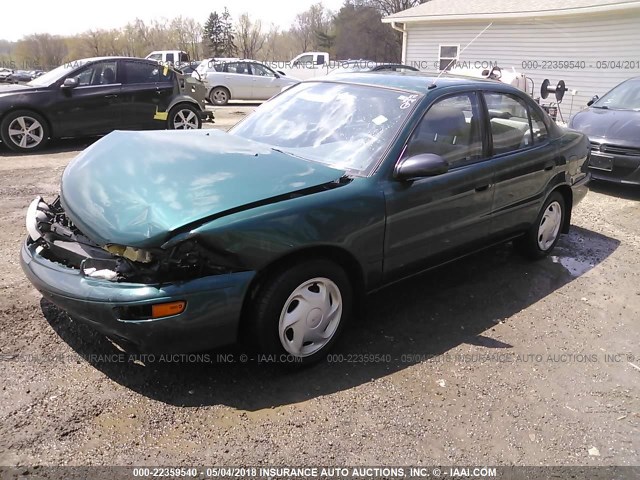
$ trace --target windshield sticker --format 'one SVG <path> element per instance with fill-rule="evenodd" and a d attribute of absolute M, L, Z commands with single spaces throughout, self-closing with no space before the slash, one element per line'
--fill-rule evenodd
<path fill-rule="evenodd" d="M 400 107 L 401 109 L 405 109 L 409 108 L 416 102 L 419 97 L 419 95 L 415 94 L 411 95 L 402 95 L 397 98 L 401 101 Z"/>
<path fill-rule="evenodd" d="M 382 115 L 378 115 L 380 116 L 375 117 L 372 121 L 374 124 L 379 126 L 387 122 L 388 120 L 388 118 Z"/>

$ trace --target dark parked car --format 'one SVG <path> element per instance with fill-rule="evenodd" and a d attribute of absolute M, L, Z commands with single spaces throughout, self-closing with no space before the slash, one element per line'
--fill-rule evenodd
<path fill-rule="evenodd" d="M 198 129 L 208 115 L 205 109 L 206 90 L 203 83 L 190 76 L 184 76 L 153 61 L 122 57 L 104 57 L 81 60 L 66 64 L 32 80 L 25 85 L 10 85 L 0 86 L 0 139 L 11 149 L 18 152 L 34 151 L 44 146 L 49 138 L 101 135 L 117 129 Z"/>
<path fill-rule="evenodd" d="M 23 83 L 30 82 L 34 78 L 30 71 L 21 70 L 17 70 L 10 75 L 8 79 L 8 83 Z"/>
<path fill-rule="evenodd" d="M 601 98 L 595 97 L 589 103 L 587 109 L 578 113 L 571 119 L 570 127 L 587 134 L 591 142 L 590 168 L 594 178 L 615 182 L 640 185 L 640 76 L 628 80 L 615 87 Z"/>
<path fill-rule="evenodd" d="M 512 239 L 529 257 L 540 258 L 552 251 L 561 234 L 569 229 L 572 208 L 587 194 L 588 140 L 583 134 L 559 128 L 529 96 L 513 87 L 493 81 L 405 74 L 372 75 L 367 73 L 300 83 L 267 102 L 227 133 L 218 130 L 182 132 L 115 132 L 100 140 L 71 162 L 63 174 L 61 196 L 48 204 L 38 196 L 29 207 L 26 221 L 29 235 L 21 249 L 22 269 L 44 296 L 81 321 L 88 323 L 125 347 L 135 345 L 145 350 L 194 351 L 231 343 L 241 335 L 257 344 L 261 352 L 291 356 L 303 363 L 323 358 L 345 326 L 360 295 L 492 244 Z"/>
<path fill-rule="evenodd" d="M 372 67 L 370 71 L 375 72 L 383 71 L 404 72 L 418 72 L 419 70 L 412 66 L 401 64 L 379 64 L 373 67 Z"/>
<path fill-rule="evenodd" d="M 338 68 L 331 72 L 333 74 L 337 74 L 361 72 L 379 72 L 383 71 L 402 72 L 418 72 L 419 70 L 412 66 L 394 63 L 379 63 L 368 60 L 348 60 L 346 61 L 342 61 L 337 64 Z"/>

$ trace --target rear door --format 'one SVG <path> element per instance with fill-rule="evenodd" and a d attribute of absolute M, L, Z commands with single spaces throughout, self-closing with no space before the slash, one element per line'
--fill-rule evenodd
<path fill-rule="evenodd" d="M 254 99 L 253 84 L 253 80 L 250 67 L 247 62 L 231 62 L 224 65 L 224 84 L 231 91 L 231 99 L 250 100 Z"/>
<path fill-rule="evenodd" d="M 166 127 L 167 110 L 173 97 L 176 86 L 175 74 L 171 69 L 153 62 L 129 60 L 121 60 L 123 75 L 122 95 L 123 115 L 122 128 L 131 129 L 153 129 Z"/>
<path fill-rule="evenodd" d="M 404 150 L 402 158 L 427 153 L 438 154 L 449 163 L 449 171 L 441 175 L 410 181 L 400 181 L 391 178 L 385 188 L 387 212 L 384 271 L 385 279 L 389 281 L 425 267 L 485 242 L 489 232 L 493 191 L 492 187 L 494 171 L 491 161 L 486 155 L 483 112 L 477 92 L 465 92 L 448 96 L 437 101 L 430 107 L 414 131 Z"/>
<path fill-rule="evenodd" d="M 483 92 L 489 120 L 490 145 L 496 170 L 494 202 L 493 209 L 492 236 L 509 236 L 522 230 L 535 220 L 544 199 L 546 188 L 554 173 L 557 161 L 555 145 L 550 141 L 548 133 L 540 112 L 524 98 L 514 93 Z"/>
<path fill-rule="evenodd" d="M 117 128 L 121 125 L 122 115 L 121 80 L 117 60 L 107 60 L 89 64 L 83 68 L 72 73 L 67 78 L 77 78 L 78 86 L 74 88 L 60 88 L 57 100 L 51 109 L 51 117 L 57 136 L 75 136 L 104 134 Z"/>

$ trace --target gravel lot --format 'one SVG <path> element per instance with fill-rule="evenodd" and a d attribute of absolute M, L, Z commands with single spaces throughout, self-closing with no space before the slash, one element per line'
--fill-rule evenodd
<path fill-rule="evenodd" d="M 107 340 L 71 319 L 43 299 L 27 282 L 19 265 L 18 251 L 25 234 L 25 209 L 36 194 L 53 199 L 64 167 L 90 141 L 59 141 L 39 155 L 14 156 L 0 144 L 0 378 L 0 465 L 484 465 L 640 465 L 640 190 L 597 184 L 574 212 L 572 233 L 562 238 L 555 256 L 533 264 L 516 255 L 507 244 L 394 286 L 369 298 L 364 311 L 345 333 L 333 361 L 294 373 L 253 359 L 241 363 L 238 347 L 194 358 L 166 359 L 122 356 Z M 217 109 L 217 128 L 228 128 L 253 107 L 236 105 Z"/>

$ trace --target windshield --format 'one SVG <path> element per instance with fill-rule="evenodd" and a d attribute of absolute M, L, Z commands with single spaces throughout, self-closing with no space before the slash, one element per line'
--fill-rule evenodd
<path fill-rule="evenodd" d="M 66 63 L 58 67 L 53 70 L 42 75 L 34 79 L 27 83 L 27 85 L 37 87 L 45 87 L 50 85 L 54 83 L 72 71 L 80 65 L 76 62 L 72 62 L 70 63 Z"/>
<path fill-rule="evenodd" d="M 305 82 L 289 89 L 263 105 L 230 131 L 232 134 L 270 145 L 285 152 L 357 174 L 366 174 L 373 168 L 385 151 L 408 116 L 420 95 L 413 93 L 396 91 L 384 88 L 335 83 Z"/>
<path fill-rule="evenodd" d="M 640 78 L 636 78 L 625 82 L 616 87 L 594 103 L 592 107 L 601 108 L 605 108 L 625 110 L 640 110 Z"/>

